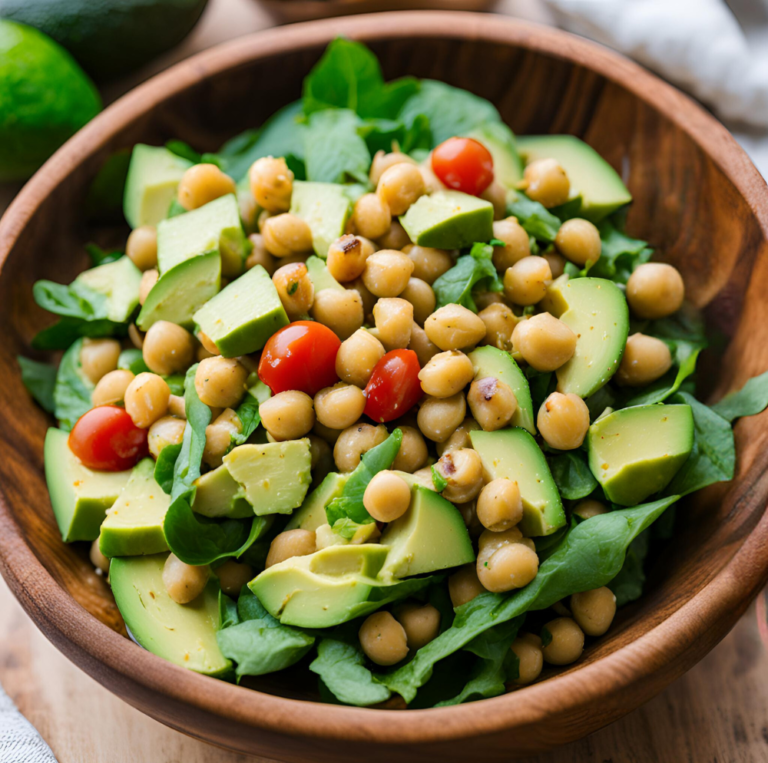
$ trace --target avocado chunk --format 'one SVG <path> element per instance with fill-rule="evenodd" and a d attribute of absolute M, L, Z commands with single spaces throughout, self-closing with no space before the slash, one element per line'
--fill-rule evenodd
<path fill-rule="evenodd" d="M 52 506 L 64 542 L 91 541 L 97 539 L 107 511 L 118 498 L 130 479 L 131 471 L 113 472 L 94 471 L 85 467 L 69 449 L 67 432 L 54 428 L 49 428 L 46 435 L 44 450 L 45 473 Z"/>
<path fill-rule="evenodd" d="M 167 593 L 161 576 L 168 554 L 114 558 L 110 566 L 110 581 L 117 606 L 129 630 L 138 643 L 152 653 L 176 664 L 202 674 L 221 677 L 231 671 L 231 663 L 222 654 L 218 646 L 216 634 L 221 624 L 218 602 L 219 586 L 215 579 L 210 580 L 201 594 L 189 604 L 181 605 L 173 601 Z"/>
<path fill-rule="evenodd" d="M 634 506 L 666 487 L 690 455 L 693 445 L 694 427 L 691 407 L 683 404 L 670 405 L 647 405 L 622 409 L 600 418 L 591 426 L 588 435 L 589 467 L 610 501 L 623 506 Z"/>
<path fill-rule="evenodd" d="M 101 552 L 107 557 L 148 555 L 160 553 L 168 550 L 163 528 L 163 522 L 170 503 L 170 496 L 166 494 L 154 479 L 154 462 L 152 458 L 145 458 L 134 467 L 129 481 L 119 497 L 108 511 L 105 519 L 101 526 L 99 544 Z"/>
<path fill-rule="evenodd" d="M 330 244 L 344 234 L 346 224 L 352 210 L 352 203 L 343 186 L 334 183 L 294 181 L 291 202 L 290 212 L 306 221 L 311 230 L 314 250 L 319 257 L 326 258 Z"/>
<path fill-rule="evenodd" d="M 423 487 L 434 492 L 438 492 L 432 479 L 431 473 L 428 474 L 422 470 L 419 470 L 420 473 L 415 473 L 413 474 L 397 470 L 393 470 L 395 474 L 396 474 L 400 477 L 412 488 L 419 486 Z"/>
<path fill-rule="evenodd" d="M 310 443 L 306 437 L 300 440 L 261 444 L 246 444 L 236 447 L 223 458 L 224 464 L 232 477 L 242 486 L 246 500 L 250 503 L 256 516 L 277 513 L 289 514 L 303 503 L 311 481 Z"/>
<path fill-rule="evenodd" d="M 243 487 L 231 476 L 226 466 L 223 465 L 204 474 L 195 481 L 196 491 L 192 507 L 193 511 L 204 516 L 215 518 L 243 518 L 252 517 L 254 513 L 251 505 L 245 500 Z"/>
<path fill-rule="evenodd" d="M 492 237 L 493 207 L 491 203 L 482 199 L 456 191 L 439 191 L 429 195 L 421 196 L 399 220 L 414 244 L 427 247 L 447 249 L 457 249 L 469 246 L 475 242 L 488 242 Z"/>
<path fill-rule="evenodd" d="M 142 273 L 126 255 L 115 261 L 86 270 L 77 277 L 72 284 L 73 290 L 78 291 L 84 289 L 102 296 L 105 301 L 106 319 L 119 323 L 127 322 L 139 304 L 139 291 Z"/>
<path fill-rule="evenodd" d="M 517 147 L 529 163 L 543 158 L 554 158 L 561 164 L 569 178 L 571 187 L 571 198 L 581 197 L 582 203 L 579 215 L 594 222 L 598 222 L 616 210 L 632 201 L 632 196 L 615 170 L 590 146 L 574 136 L 568 135 L 545 135 L 543 136 L 525 136 L 517 139 Z"/>
<path fill-rule="evenodd" d="M 315 293 L 325 289 L 332 289 L 344 291 L 344 287 L 330 274 L 324 260 L 316 256 L 312 256 L 307 259 L 306 264 L 308 270 L 308 274 L 313 285 Z"/>
<path fill-rule="evenodd" d="M 517 400 L 517 408 L 511 420 L 511 426 L 521 427 L 535 435 L 534 414 L 529 384 L 527 379 L 511 355 L 507 352 L 492 346 L 482 346 L 467 355 L 472 362 L 475 373 L 475 379 L 493 377 L 509 385 L 513 391 Z"/>
<path fill-rule="evenodd" d="M 257 265 L 232 282 L 200 308 L 194 315 L 194 322 L 214 343 L 224 357 L 233 357 L 249 354 L 263 348 L 267 340 L 279 329 L 288 324 L 289 320 L 270 276 L 261 265 Z"/>
<path fill-rule="evenodd" d="M 349 475 L 331 472 L 324 479 L 305 499 L 299 510 L 294 513 L 284 530 L 301 529 L 314 531 L 328 522 L 325 508 L 333 499 L 341 495 Z"/>
<path fill-rule="evenodd" d="M 164 147 L 155 147 L 137 143 L 132 152 L 125 186 L 123 204 L 125 217 L 131 227 L 135 228 L 145 225 L 156 225 L 165 218 L 171 203 L 175 199 L 178 184 L 186 170 L 192 166 L 191 162 L 173 153 Z"/>
<path fill-rule="evenodd" d="M 475 556 L 465 523 L 457 508 L 437 493 L 421 486 L 413 486 L 412 491 L 411 505 L 404 515 L 388 525 L 381 537 L 381 545 L 389 549 L 386 563 L 379 573 L 382 579 L 403 578 L 457 566 L 474 561 Z"/>
<path fill-rule="evenodd" d="M 511 479 L 518 483 L 523 503 L 523 518 L 519 525 L 520 530 L 527 537 L 549 535 L 565 525 L 566 518 L 561 499 L 544 454 L 530 433 L 520 428 L 511 428 L 493 432 L 473 431 L 470 435 L 473 447 L 480 456 L 488 481 L 499 478 Z"/>
<path fill-rule="evenodd" d="M 514 191 L 517 185 L 523 178 L 524 169 L 522 160 L 518 152 L 515 135 L 503 122 L 487 122 L 466 135 L 476 140 L 484 145 L 491 154 L 493 161 L 493 167 L 494 179 L 498 181 L 508 189 Z"/>
<path fill-rule="evenodd" d="M 557 316 L 578 336 L 574 356 L 557 370 L 558 390 L 564 394 L 573 393 L 585 398 L 591 395 L 606 384 L 617 370 L 625 348 L 629 327 L 629 312 L 624 294 L 612 281 L 598 278 L 578 278 L 569 280 L 563 279 L 551 285 L 549 298 L 555 309 L 568 305 L 565 311 Z"/>

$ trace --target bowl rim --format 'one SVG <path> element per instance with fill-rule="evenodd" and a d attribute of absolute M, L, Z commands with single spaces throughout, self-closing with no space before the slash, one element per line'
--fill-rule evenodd
<path fill-rule="evenodd" d="M 664 669 L 672 681 L 694 663 L 684 657 L 694 642 L 707 634 L 709 649 L 723 637 L 768 579 L 768 558 L 762 551 L 768 541 L 768 515 L 764 513 L 725 567 L 704 587 L 648 633 L 595 662 L 519 691 L 467 705 L 395 713 L 381 709 L 348 707 L 283 698 L 193 673 L 143 650 L 87 612 L 56 582 L 28 545 L 10 509 L 4 489 L 0 485 L 0 571 L 21 604 L 39 628 L 69 657 L 77 651 L 90 668 L 104 662 L 125 681 L 215 716 L 252 727 L 297 737 L 383 744 L 415 744 L 446 741 L 500 732 L 540 723 L 558 712 L 598 702 Z M 0 273 L 15 242 L 43 199 L 86 159 L 99 151 L 115 133 L 166 99 L 203 80 L 260 59 L 322 45 L 341 34 L 360 41 L 433 37 L 508 44 L 579 64 L 631 92 L 662 113 L 688 135 L 726 175 L 746 201 L 758 221 L 764 239 L 768 239 L 768 197 L 764 180 L 726 128 L 694 101 L 628 59 L 601 46 L 562 31 L 497 15 L 434 11 L 413 11 L 376 14 L 309 22 L 257 32 L 211 48 L 169 68 L 121 97 L 66 143 L 23 188 L 0 221 Z M 755 463 L 741 481 L 750 484 L 760 477 Z M 656 692 L 651 688 L 633 702 L 636 706 Z"/>

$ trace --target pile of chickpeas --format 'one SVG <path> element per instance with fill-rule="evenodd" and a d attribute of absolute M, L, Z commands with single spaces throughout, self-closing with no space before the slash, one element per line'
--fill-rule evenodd
<path fill-rule="evenodd" d="M 467 352 L 479 345 L 493 345 L 540 372 L 556 371 L 574 355 L 577 337 L 569 327 L 541 308 L 553 280 L 562 275 L 567 260 L 581 267 L 600 258 L 601 242 L 597 228 L 584 218 L 567 220 L 544 256 L 532 256 L 529 237 L 516 218 L 506 216 L 504 189 L 495 182 L 483 195 L 494 203 L 493 236 L 505 244 L 494 249 L 493 262 L 503 280 L 504 291 L 475 294 L 479 313 L 453 303 L 437 309 L 433 283 L 455 264 L 457 253 L 414 245 L 396 218 L 423 195 L 442 187 L 432 172 L 403 153 L 377 153 L 369 174 L 375 191 L 359 197 L 345 233 L 329 247 L 327 271 L 345 288 L 316 290 L 304 263 L 313 250 L 308 223 L 290 212 L 294 176 L 282 158 L 259 158 L 248 174 L 254 202 L 241 205 L 253 248 L 245 267 L 263 266 L 270 275 L 290 320 L 310 317 L 330 328 L 342 342 L 335 361 L 339 382 L 311 397 L 300 391 L 279 392 L 260 406 L 261 420 L 271 442 L 309 437 L 316 482 L 333 467 L 344 474 L 354 470 L 363 454 L 388 438 L 388 428 L 364 421 L 365 388 L 377 363 L 389 350 L 410 348 L 417 354 L 424 397 L 419 405 L 396 422 L 404 437 L 392 469 L 376 474 L 364 493 L 364 506 L 378 523 L 394 522 L 408 510 L 412 491 L 398 472 L 413 474 L 425 485 L 432 485 L 432 465 L 447 484 L 441 495 L 457 506 L 478 548 L 477 561 L 454 572 L 449 579 L 450 600 L 457 608 L 485 591 L 506 592 L 526 586 L 537 574 L 539 562 L 534 543 L 519 531 L 524 508 L 516 480 L 488 478 L 469 438 L 472 430 L 494 431 L 508 426 L 519 404 L 511 387 L 495 377 L 476 378 Z M 185 424 L 184 399 L 172 395 L 163 376 L 183 372 L 196 361 L 195 387 L 201 401 L 213 409 L 203 460 L 210 469 L 219 466 L 240 423 L 234 410 L 246 392 L 246 379 L 258 366 L 258 357 L 223 358 L 209 338 L 161 320 L 143 334 L 133 325 L 129 335 L 151 371 L 136 375 L 116 368 L 121 346 L 116 339 L 84 340 L 81 358 L 83 371 L 94 384 L 93 405 L 122 403 L 136 425 L 148 429 L 150 452 L 156 459 L 164 447 L 181 442 Z M 562 666 L 579 658 L 586 637 L 605 634 L 615 614 L 616 599 L 606 587 L 577 594 L 557 605 L 558 617 L 547 624 L 548 642 L 531 633 L 521 634 L 511 647 L 519 659 L 518 687 L 537 679 L 544 662 Z M 440 612 L 429 604 L 407 602 L 369 616 L 358 631 L 362 650 L 377 665 L 392 665 L 438 636 Z M 685 291 L 680 273 L 668 264 L 639 265 L 626 286 L 626 298 L 635 318 L 657 320 L 680 308 Z M 543 442 L 561 451 L 581 447 L 590 423 L 587 405 L 576 395 L 553 392 L 539 409 L 536 423 Z M 630 336 L 615 380 L 622 386 L 643 386 L 661 377 L 673 364 L 667 344 L 638 332 Z M 188 169 L 178 188 L 178 200 L 189 211 L 236 190 L 233 181 L 214 165 L 201 164 Z M 529 163 L 520 187 L 547 208 L 567 202 L 571 188 L 566 172 L 554 159 Z M 167 591 L 176 603 L 189 603 L 201 593 L 212 570 L 186 565 L 171 553 L 163 573 Z M 155 228 L 146 225 L 131 232 L 126 253 L 142 271 L 141 303 L 157 280 L 157 238 Z M 271 545 L 265 566 L 312 553 L 325 544 L 329 527 L 314 532 L 298 528 L 278 534 Z M 235 595 L 254 574 L 250 566 L 229 560 L 214 571 L 226 593 Z M 608 510 L 600 501 L 584 500 L 571 509 L 583 520 Z M 91 556 L 106 573 L 109 562 L 99 554 L 97 541 Z M 373 543 L 379 531 L 362 538 Z"/>

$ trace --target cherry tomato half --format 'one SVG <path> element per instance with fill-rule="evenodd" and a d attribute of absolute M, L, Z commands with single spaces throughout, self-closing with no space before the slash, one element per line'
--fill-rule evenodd
<path fill-rule="evenodd" d="M 417 403 L 423 395 L 418 375 L 420 367 L 416 353 L 411 350 L 400 349 L 388 352 L 379 361 L 374 368 L 370 379 L 365 389 L 367 401 L 364 413 L 375 421 L 382 423 L 391 421 L 403 415 Z"/>
<path fill-rule="evenodd" d="M 453 137 L 445 141 L 432 151 L 432 169 L 443 184 L 450 188 L 472 195 L 478 196 L 490 185 L 494 178 L 492 154 L 479 142 L 470 138 Z"/>
<path fill-rule="evenodd" d="M 140 460 L 148 455 L 147 430 L 136 427 L 128 413 L 122 408 L 112 405 L 104 405 L 92 409 L 81 416 L 69 434 L 68 445 L 73 454 L 88 468 L 103 471 L 122 471 L 133 467 Z"/>
<path fill-rule="evenodd" d="M 263 350 L 258 369 L 259 378 L 276 394 L 289 390 L 298 390 L 313 396 L 322 389 L 336 383 L 338 379 L 335 369 L 335 360 L 341 341 L 330 329 L 320 323 L 309 321 L 296 321 L 281 329 L 268 340 Z"/>

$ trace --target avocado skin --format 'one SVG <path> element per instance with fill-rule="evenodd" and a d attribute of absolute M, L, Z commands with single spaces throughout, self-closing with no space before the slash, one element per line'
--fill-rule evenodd
<path fill-rule="evenodd" d="M 117 3 L 106 0 L 0 0 L 0 18 L 7 18 L 37 28 L 67 49 L 81 65 L 95 80 L 102 82 L 129 73 L 180 43 L 195 26 L 207 4 L 207 0 L 121 0 Z"/>

